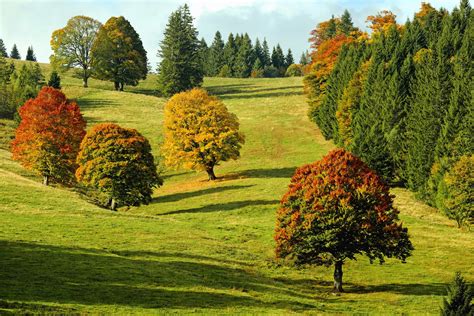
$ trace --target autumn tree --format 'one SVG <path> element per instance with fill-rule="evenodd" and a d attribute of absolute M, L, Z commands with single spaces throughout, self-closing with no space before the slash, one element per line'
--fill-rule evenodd
<path fill-rule="evenodd" d="M 179 8 L 170 15 L 164 34 L 164 38 L 160 45 L 158 54 L 161 59 L 158 69 L 158 81 L 159 89 L 163 95 L 170 96 L 176 93 L 200 86 L 203 80 L 203 72 L 201 60 L 199 52 L 199 41 L 197 37 L 198 33 L 193 24 L 193 18 L 190 12 L 189 8 L 186 4 Z"/>
<path fill-rule="evenodd" d="M 150 145 L 147 139 L 134 129 L 124 128 L 112 123 L 104 123 L 95 126 L 89 130 L 82 141 L 77 159 L 78 167 L 76 171 L 76 177 L 79 182 L 98 191 L 107 197 L 107 206 L 114 210 L 120 205 L 137 206 L 143 203 L 148 204 L 151 200 L 151 196 L 154 188 L 163 184 L 162 179 L 158 176 Z"/>
<path fill-rule="evenodd" d="M 21 121 L 16 131 L 15 139 L 12 143 L 13 158 L 19 161 L 25 167 L 34 171 L 43 176 L 43 184 L 48 185 L 50 178 L 57 182 L 68 184 L 73 181 L 76 167 L 76 158 L 81 141 L 85 134 L 86 123 L 81 114 L 77 104 L 66 99 L 65 95 L 60 91 L 50 87 L 43 87 L 35 99 L 28 100 L 19 110 Z"/>
<path fill-rule="evenodd" d="M 377 260 L 382 264 L 385 257 L 395 257 L 403 261 L 410 255 L 413 248 L 408 236 L 407 229 L 398 224 L 398 211 L 393 205 L 393 197 L 384 181 L 359 159 L 343 149 L 335 149 L 320 160 L 297 169 L 291 180 L 288 192 L 283 196 L 278 214 L 275 232 L 276 248 L 276 256 L 281 259 L 286 258 L 299 264 L 334 265 L 334 292 L 343 292 L 342 269 L 345 260 L 355 260 L 357 255 L 366 255 L 371 263 Z"/>
<path fill-rule="evenodd" d="M 27 50 L 27 52 L 25 60 L 30 61 L 36 61 L 36 57 L 34 53 L 33 48 L 32 46 L 29 46 Z"/>
<path fill-rule="evenodd" d="M 91 50 L 101 23 L 87 16 L 75 16 L 68 21 L 66 26 L 53 32 L 50 44 L 54 54 L 50 57 L 51 63 L 61 69 L 67 69 L 79 67 L 81 70 L 79 74 L 83 81 L 83 86 L 88 87 L 87 80 L 91 75 L 91 69 L 92 61 Z"/>
<path fill-rule="evenodd" d="M 215 180 L 214 167 L 223 161 L 239 159 L 241 146 L 244 142 L 244 136 L 239 130 L 239 125 L 237 117 L 228 111 L 226 107 L 217 97 L 209 96 L 205 90 L 195 88 L 189 91 L 177 94 L 171 98 L 165 106 L 164 132 L 165 138 L 163 149 L 167 165 L 177 167 L 182 166 L 189 169 L 206 171 L 210 180 Z"/>
<path fill-rule="evenodd" d="M 128 20 L 121 16 L 119 17 L 111 17 L 99 30 L 91 50 L 91 64 L 94 71 L 93 75 L 99 79 L 114 82 L 115 90 L 123 91 L 124 84 L 136 86 L 141 79 L 146 79 L 148 69 L 146 52 L 139 36 Z"/>
<path fill-rule="evenodd" d="M 21 59 L 21 56 L 20 55 L 17 47 L 16 44 L 14 44 L 10 53 L 10 58 L 15 59 Z"/>
<path fill-rule="evenodd" d="M 396 15 L 390 11 L 386 10 L 382 10 L 384 11 L 381 11 L 375 15 L 367 17 L 367 21 L 374 34 L 378 34 L 382 32 L 386 32 L 392 25 L 396 25 Z"/>

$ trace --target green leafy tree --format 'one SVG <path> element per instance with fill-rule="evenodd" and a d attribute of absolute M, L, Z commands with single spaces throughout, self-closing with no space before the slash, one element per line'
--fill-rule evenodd
<path fill-rule="evenodd" d="M 302 66 L 297 64 L 291 64 L 287 69 L 285 75 L 287 77 L 296 77 L 301 76 L 303 75 Z"/>
<path fill-rule="evenodd" d="M 3 57 L 8 58 L 8 55 L 7 50 L 4 43 L 2 39 L 0 39 L 0 56 Z"/>
<path fill-rule="evenodd" d="M 25 60 L 30 61 L 35 61 L 36 63 L 36 57 L 34 53 L 33 48 L 32 46 L 29 46 L 27 50 L 27 52 Z"/>
<path fill-rule="evenodd" d="M 50 77 L 48 81 L 48 86 L 52 87 L 56 89 L 61 89 L 61 79 L 58 73 L 58 72 L 53 70 L 51 73 Z"/>
<path fill-rule="evenodd" d="M 114 82 L 115 89 L 123 91 L 124 85 L 129 85 L 136 86 L 141 79 L 145 79 L 148 71 L 146 52 L 139 36 L 129 22 L 122 16 L 118 17 L 111 17 L 99 30 L 95 41 L 91 50 L 92 62 L 92 66 L 94 70 L 94 76 L 102 80 L 106 80 Z"/>
<path fill-rule="evenodd" d="M 158 176 L 149 141 L 134 129 L 124 128 L 112 123 L 97 124 L 88 131 L 81 144 L 77 160 L 79 166 L 76 172 L 76 177 L 79 182 L 88 187 L 92 187 L 102 193 L 106 198 L 108 207 L 113 210 L 119 205 L 136 206 L 143 204 L 148 204 L 151 200 L 151 196 L 155 187 L 162 185 L 163 180 Z"/>
<path fill-rule="evenodd" d="M 92 59 L 91 50 L 101 23 L 89 17 L 83 16 L 75 16 L 68 20 L 67 25 L 63 28 L 57 30 L 52 33 L 51 43 L 51 47 L 53 54 L 50 58 L 51 63 L 58 69 L 63 70 L 74 68 L 78 68 L 81 70 L 78 74 L 83 81 L 83 86 L 88 87 L 88 80 L 91 75 L 91 71 Z"/>
<path fill-rule="evenodd" d="M 198 33 L 193 24 L 193 20 L 189 8 L 186 4 L 172 13 L 169 18 L 164 35 L 164 38 L 160 45 L 159 56 L 162 58 L 158 68 L 158 88 L 163 95 L 169 96 L 201 85 L 203 80 L 203 72 L 202 65 L 199 54 L 199 41 L 197 37 Z"/>
<path fill-rule="evenodd" d="M 0 55 L 0 118 L 13 118 L 13 116 L 16 111 L 18 105 L 16 104 L 11 83 L 12 74 L 15 72 L 15 68 L 13 62 L 8 63 L 4 57 Z"/>
<path fill-rule="evenodd" d="M 441 310 L 441 315 L 446 316 L 469 316 L 474 314 L 474 305 L 472 304 L 473 294 L 472 290 L 465 280 L 462 276 L 460 272 L 456 272 L 455 277 L 451 285 L 447 289 L 448 293 L 448 297 L 443 300 L 443 306 Z"/>
<path fill-rule="evenodd" d="M 21 59 L 21 56 L 20 55 L 17 47 L 16 44 L 14 44 L 10 54 L 10 58 L 15 59 Z"/>
<path fill-rule="evenodd" d="M 218 75 L 225 63 L 224 58 L 224 47 L 225 45 L 222 39 L 221 32 L 217 31 L 214 38 L 213 42 L 210 47 L 209 54 L 209 75 L 214 76 Z"/>
<path fill-rule="evenodd" d="M 383 263 L 385 257 L 396 257 L 404 262 L 413 249 L 407 230 L 398 223 L 398 211 L 393 205 L 392 195 L 390 195 L 389 188 L 373 171 L 358 158 L 343 149 L 335 149 L 320 160 L 297 169 L 291 180 L 288 192 L 283 196 L 278 214 L 274 238 L 276 242 L 276 256 L 281 259 L 286 258 L 299 264 L 334 265 L 334 292 L 343 292 L 343 274 L 342 267 L 346 260 L 355 260 L 355 255 L 366 255 L 371 263 L 375 261 Z"/>

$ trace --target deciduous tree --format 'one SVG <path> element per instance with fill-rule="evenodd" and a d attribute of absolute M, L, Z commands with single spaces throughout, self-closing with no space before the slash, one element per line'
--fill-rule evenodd
<path fill-rule="evenodd" d="M 171 98 L 165 106 L 164 134 L 165 138 L 163 149 L 167 166 L 182 166 L 189 169 L 206 171 L 210 180 L 215 180 L 214 167 L 221 162 L 240 158 L 240 150 L 244 140 L 244 136 L 239 130 L 239 125 L 237 117 L 228 111 L 224 104 L 216 97 L 210 96 L 203 89 L 194 89 L 177 94 Z"/>
<path fill-rule="evenodd" d="M 136 206 L 150 203 L 153 188 L 162 185 L 162 179 L 158 176 L 150 145 L 147 139 L 134 129 L 124 128 L 112 123 L 104 123 L 95 126 L 87 132 L 80 146 L 80 151 L 77 157 L 78 168 L 76 172 L 76 177 L 79 182 L 87 186 L 93 187 L 107 197 L 107 205 L 114 211 L 118 205 Z"/>
<path fill-rule="evenodd" d="M 81 69 L 79 76 L 82 78 L 84 87 L 88 86 L 88 79 L 91 75 L 91 67 L 92 61 L 90 53 L 98 31 L 101 25 L 98 21 L 86 16 L 75 16 L 68 20 L 67 25 L 63 28 L 57 30 L 52 33 L 51 44 L 51 48 L 54 54 L 50 57 L 51 63 L 58 67 L 58 69 L 68 69 L 78 67 Z"/>
<path fill-rule="evenodd" d="M 357 255 L 366 255 L 371 263 L 377 260 L 382 264 L 385 257 L 395 257 L 403 261 L 410 255 L 413 248 L 408 236 L 407 229 L 398 223 L 398 211 L 393 205 L 393 196 L 390 195 L 389 188 L 378 176 L 359 159 L 343 149 L 338 149 L 332 151 L 320 161 L 298 168 L 291 180 L 288 192 L 283 196 L 278 214 L 275 232 L 276 248 L 276 256 L 281 259 L 286 258 L 293 260 L 298 264 L 334 265 L 334 292 L 343 292 L 342 269 L 345 260 L 355 260 Z"/>
<path fill-rule="evenodd" d="M 19 110 L 21 121 L 16 131 L 15 139 L 12 143 L 13 158 L 19 161 L 25 167 L 34 171 L 43 176 L 43 183 L 47 186 L 50 179 L 67 184 L 73 182 L 76 166 L 76 159 L 80 143 L 85 134 L 85 122 L 76 103 L 68 100 L 62 92 L 51 87 L 44 87 L 35 99 L 28 100 Z"/>

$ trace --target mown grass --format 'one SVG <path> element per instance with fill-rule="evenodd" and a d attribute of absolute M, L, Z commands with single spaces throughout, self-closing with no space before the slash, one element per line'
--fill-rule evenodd
<path fill-rule="evenodd" d="M 333 147 L 307 118 L 305 99 L 301 92 L 301 78 L 267 79 L 236 79 L 206 78 L 204 86 L 212 93 L 218 95 L 239 118 L 246 140 L 240 160 L 224 163 L 215 169 L 219 181 L 207 182 L 205 174 L 181 170 L 163 170 L 164 186 L 157 189 L 151 205 L 121 209 L 114 213 L 87 203 L 71 189 L 42 186 L 38 178 L 12 161 L 4 146 L 0 151 L 0 298 L 0 311 L 29 311 L 41 313 L 121 313 L 125 314 L 204 313 L 287 314 L 291 313 L 332 314 L 438 314 L 445 287 L 451 280 L 455 271 L 462 271 L 468 280 L 474 280 L 474 240 L 472 232 L 461 230 L 435 210 L 415 200 L 411 193 L 403 189 L 393 189 L 402 220 L 409 229 L 415 250 L 405 265 L 390 259 L 383 265 L 370 265 L 364 257 L 344 265 L 345 294 L 337 296 L 330 295 L 332 270 L 321 267 L 287 267 L 274 261 L 274 243 L 272 238 L 278 204 L 296 167 L 320 158 Z M 122 92 L 112 91 L 112 84 L 92 80 L 88 89 L 80 88 L 80 80 L 64 75 L 63 89 L 69 98 L 76 99 L 89 123 L 88 127 L 100 122 L 116 122 L 124 126 L 136 128 L 150 140 L 155 155 L 158 159 L 161 140 L 164 99 L 155 96 L 153 76 L 138 86 Z"/>

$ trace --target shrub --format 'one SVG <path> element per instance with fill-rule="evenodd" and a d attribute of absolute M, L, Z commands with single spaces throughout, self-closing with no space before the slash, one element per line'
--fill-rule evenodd
<path fill-rule="evenodd" d="M 285 76 L 288 77 L 293 77 L 302 76 L 303 74 L 302 70 L 302 66 L 297 64 L 291 64 L 287 69 L 285 73 Z"/>
<path fill-rule="evenodd" d="M 273 66 L 268 66 L 264 68 L 263 72 L 263 76 L 267 78 L 275 78 L 280 76 L 280 71 L 276 68 Z"/>
<path fill-rule="evenodd" d="M 334 292 L 342 292 L 342 266 L 345 260 L 353 260 L 357 254 L 365 254 L 371 263 L 376 260 L 383 264 L 385 257 L 395 257 L 403 261 L 410 255 L 413 247 L 408 237 L 407 229 L 398 224 L 398 211 L 393 206 L 393 197 L 389 192 L 389 187 L 370 169 L 358 158 L 342 149 L 332 151 L 320 161 L 298 168 L 291 180 L 288 192 L 283 196 L 277 218 L 275 233 L 277 258 L 287 258 L 294 261 L 298 264 L 335 265 L 334 278 Z"/>
<path fill-rule="evenodd" d="M 453 281 L 451 285 L 447 288 L 448 294 L 448 298 L 443 300 L 443 306 L 441 310 L 441 315 L 446 316 L 455 316 L 474 315 L 474 305 L 470 302 L 472 302 L 473 294 L 471 289 L 463 278 L 459 272 L 457 272 Z"/>

